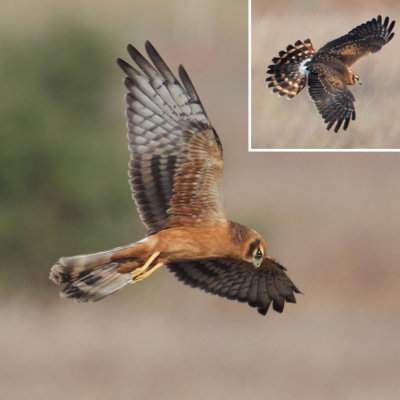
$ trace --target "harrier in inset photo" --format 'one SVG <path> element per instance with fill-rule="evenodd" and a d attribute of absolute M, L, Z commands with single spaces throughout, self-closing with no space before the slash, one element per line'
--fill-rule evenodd
<path fill-rule="evenodd" d="M 147 236 L 138 242 L 99 253 L 60 258 L 51 269 L 50 278 L 57 284 L 65 284 L 60 293 L 61 297 L 73 299 L 79 302 L 96 301 L 126 286 L 137 282 L 147 277 L 159 268 L 165 266 L 186 284 L 229 299 L 247 303 L 265 316 L 271 304 L 275 311 L 282 312 L 285 301 L 296 303 L 294 293 L 300 293 L 285 272 L 285 268 L 276 260 L 267 255 L 266 243 L 261 235 L 246 226 L 228 220 L 225 213 L 222 180 L 222 145 L 206 114 L 193 85 L 183 66 L 179 66 L 180 84 L 151 43 L 146 41 L 146 51 L 153 65 L 132 46 L 128 45 L 128 52 L 137 66 L 133 67 L 119 58 L 118 63 L 127 76 L 124 82 L 127 89 L 127 119 L 129 147 L 131 154 L 129 165 L 130 186 L 140 215 L 147 230 Z"/>
<path fill-rule="evenodd" d="M 382 23 L 382 16 L 378 17 L 358 26 L 345 35 L 329 42 L 316 52 L 310 39 L 296 41 L 293 45 L 288 45 L 286 51 L 280 51 L 279 56 L 272 59 L 273 64 L 269 65 L 267 73 L 271 75 L 266 80 L 270 88 L 281 96 L 286 96 L 289 100 L 295 96 L 307 85 L 309 93 L 318 111 L 327 125 L 327 131 L 335 124 L 334 131 L 338 132 L 341 126 L 345 131 L 348 127 L 350 120 L 355 120 L 356 116 L 354 105 L 355 98 L 347 86 L 362 83 L 359 75 L 349 69 L 360 58 L 378 51 L 394 37 L 392 31 L 396 21 L 390 23 L 387 16 Z"/>

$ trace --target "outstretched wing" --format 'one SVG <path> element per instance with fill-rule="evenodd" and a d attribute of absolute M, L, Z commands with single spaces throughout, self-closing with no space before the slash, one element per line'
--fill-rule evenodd
<path fill-rule="evenodd" d="M 196 261 L 168 264 L 168 268 L 175 274 L 177 278 L 186 284 L 229 299 L 247 303 L 252 307 L 256 307 L 261 314 L 265 316 L 272 302 L 274 311 L 283 312 L 285 301 L 292 303 L 297 302 L 293 293 L 301 293 L 289 278 L 285 272 L 285 268 L 275 260 L 270 258 L 266 258 L 258 269 L 254 268 L 252 264 L 243 261 L 222 259 Z"/>
<path fill-rule="evenodd" d="M 132 46 L 128 45 L 128 51 L 137 67 L 133 67 L 119 58 L 117 63 L 127 75 L 124 82 L 129 91 L 126 97 L 128 105 L 127 111 L 129 148 L 131 152 L 129 171 L 131 189 L 142 220 L 151 234 L 163 229 L 177 225 L 200 225 L 204 220 L 225 218 L 222 184 L 222 147 L 217 134 L 209 121 L 190 78 L 183 67 L 179 65 L 179 74 L 183 87 L 178 81 L 149 41 L 145 45 L 147 53 L 154 65 L 148 61 Z"/>
<path fill-rule="evenodd" d="M 378 17 L 358 26 L 345 35 L 330 42 L 329 42 L 318 51 L 317 54 L 326 53 L 336 56 L 348 66 L 350 66 L 355 63 L 358 59 L 371 53 L 375 53 L 376 52 L 393 38 L 394 34 L 392 31 L 396 21 L 392 21 L 389 25 L 389 19 L 387 16 L 382 24 L 382 17 L 379 15 Z"/>
<path fill-rule="evenodd" d="M 356 116 L 353 102 L 355 101 L 354 96 L 347 87 L 339 73 L 335 70 L 323 64 L 318 64 L 309 65 L 308 86 L 309 93 L 317 109 L 327 125 L 327 131 L 336 123 L 333 131 L 338 132 L 343 122 L 343 130 L 347 130 L 350 120 L 354 120 Z"/>

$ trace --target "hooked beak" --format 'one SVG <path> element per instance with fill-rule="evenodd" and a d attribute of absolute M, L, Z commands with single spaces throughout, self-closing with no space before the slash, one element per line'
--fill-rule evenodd
<path fill-rule="evenodd" d="M 252 260 L 252 263 L 255 268 L 259 268 L 263 260 L 262 259 L 258 259 L 254 257 Z"/>

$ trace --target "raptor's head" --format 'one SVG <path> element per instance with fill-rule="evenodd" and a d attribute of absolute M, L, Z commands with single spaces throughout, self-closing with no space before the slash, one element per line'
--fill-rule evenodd
<path fill-rule="evenodd" d="M 234 250 L 231 255 L 235 258 L 251 263 L 256 268 L 260 267 L 261 263 L 267 255 L 266 246 L 265 241 L 261 235 L 252 229 L 236 222 L 230 221 L 229 228 L 230 235 L 232 242 L 234 245 Z"/>
<path fill-rule="evenodd" d="M 267 255 L 266 249 L 266 245 L 265 241 L 258 233 L 254 232 L 254 237 L 247 244 L 246 249 L 245 260 L 253 264 L 254 268 L 259 268 L 262 262 Z"/>

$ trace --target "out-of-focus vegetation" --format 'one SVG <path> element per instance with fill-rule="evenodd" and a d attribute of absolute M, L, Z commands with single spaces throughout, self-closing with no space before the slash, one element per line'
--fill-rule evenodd
<path fill-rule="evenodd" d="M 62 22 L 28 40 L 8 34 L 2 35 L 0 65 L 1 86 L 0 105 L 0 252 L 2 259 L 0 269 L 0 290 L 33 281 L 42 282 L 47 279 L 47 272 L 54 261 L 62 255 L 94 251 L 120 244 L 124 232 L 133 225 L 126 217 L 136 212 L 130 198 L 126 172 L 128 153 L 126 149 L 123 107 L 119 120 L 110 104 L 110 79 L 118 76 L 109 73 L 112 68 L 119 71 L 107 46 L 107 41 L 101 34 L 75 23 Z M 121 102 L 123 90 L 122 79 L 112 82 L 117 89 L 120 82 Z M 115 243 L 110 243 L 110 237 L 115 238 Z M 112 178 L 119 174 L 121 179 Z"/>

